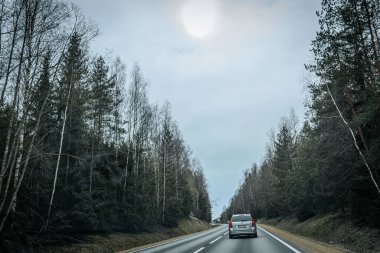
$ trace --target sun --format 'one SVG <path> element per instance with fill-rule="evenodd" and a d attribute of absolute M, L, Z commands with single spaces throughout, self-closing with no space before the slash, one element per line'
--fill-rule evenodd
<path fill-rule="evenodd" d="M 184 4 L 181 10 L 181 18 L 184 25 L 188 33 L 194 37 L 199 38 L 204 38 L 210 35 L 214 32 L 216 26 L 218 15 L 216 2 L 213 0 L 190 0 Z"/>

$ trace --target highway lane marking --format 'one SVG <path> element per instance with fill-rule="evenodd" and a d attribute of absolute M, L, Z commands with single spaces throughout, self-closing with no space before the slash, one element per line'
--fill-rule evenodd
<path fill-rule="evenodd" d="M 260 227 L 259 227 L 260 229 L 280 242 L 291 250 L 296 253 L 302 253 L 290 245 L 279 238 L 275 236 L 269 232 L 264 229 Z"/>
<path fill-rule="evenodd" d="M 197 253 L 203 250 L 205 247 L 201 247 L 201 248 L 193 252 L 193 253 Z"/>
<path fill-rule="evenodd" d="M 214 232 L 223 228 L 223 227 L 218 228 L 218 227 L 207 230 L 206 230 L 198 232 L 191 234 L 175 239 L 173 239 L 163 243 L 155 244 L 154 245 L 143 248 L 137 249 L 133 251 L 129 252 L 130 253 L 135 253 L 150 249 L 161 246 L 165 245 L 179 241 L 187 239 L 193 237 L 197 236 L 203 233 L 208 234 Z M 128 250 L 124 250 L 126 251 L 121 251 L 118 253 L 123 252 L 128 252 Z"/>
<path fill-rule="evenodd" d="M 228 234 L 228 230 L 227 232 L 222 235 L 227 235 Z"/>
<path fill-rule="evenodd" d="M 214 243 L 221 238 L 223 237 L 221 236 L 219 236 L 219 237 L 209 243 L 209 244 L 213 244 Z"/>

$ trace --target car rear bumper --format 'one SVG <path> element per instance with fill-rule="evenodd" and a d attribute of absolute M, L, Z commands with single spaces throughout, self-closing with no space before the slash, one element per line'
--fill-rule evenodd
<path fill-rule="evenodd" d="M 256 227 L 252 227 L 251 229 L 240 230 L 229 228 L 229 234 L 230 236 L 247 235 L 257 235 L 257 229 Z"/>

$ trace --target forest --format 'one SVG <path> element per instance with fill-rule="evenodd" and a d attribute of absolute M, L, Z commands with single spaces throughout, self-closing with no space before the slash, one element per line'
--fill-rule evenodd
<path fill-rule="evenodd" d="M 211 206 L 206 182 L 201 164 L 185 141 L 175 120 L 172 116 L 170 104 L 157 105 L 150 102 L 148 94 L 148 84 L 138 64 L 132 62 L 130 68 L 117 57 L 110 54 L 102 55 L 90 53 L 91 42 L 98 34 L 98 28 L 83 15 L 78 7 L 70 2 L 57 0 L 1 0 L 0 17 L 0 226 L 0 238 L 11 238 L 27 236 L 33 239 L 46 235 L 67 235 L 116 231 L 141 231 L 155 225 L 174 226 L 181 219 L 190 215 L 207 221 L 211 221 Z"/>
<path fill-rule="evenodd" d="M 320 28 L 311 44 L 314 61 L 305 67 L 310 74 L 305 85 L 308 93 L 305 102 L 306 113 L 304 121 L 300 124 L 293 110 L 288 116 L 281 119 L 276 130 L 269 131 L 269 139 L 265 154 L 261 161 L 245 171 L 243 181 L 221 216 L 223 220 L 228 220 L 232 213 L 248 212 L 257 218 L 273 218 L 294 215 L 301 221 L 319 214 L 336 212 L 356 218 L 364 224 L 380 227 L 380 63 L 380 42 L 378 34 L 380 26 L 380 1 L 360 0 L 323 0 L 321 11 L 317 12 Z"/>

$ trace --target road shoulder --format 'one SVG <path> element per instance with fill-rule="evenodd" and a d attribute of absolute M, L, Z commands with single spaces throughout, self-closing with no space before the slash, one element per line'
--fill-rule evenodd
<path fill-rule="evenodd" d="M 275 227 L 264 224 L 259 224 L 259 226 L 276 236 L 283 240 L 295 245 L 296 246 L 306 252 L 315 253 L 343 253 L 352 252 L 334 245 L 330 245 L 317 241 L 313 239 L 298 235 L 285 231 Z"/>

